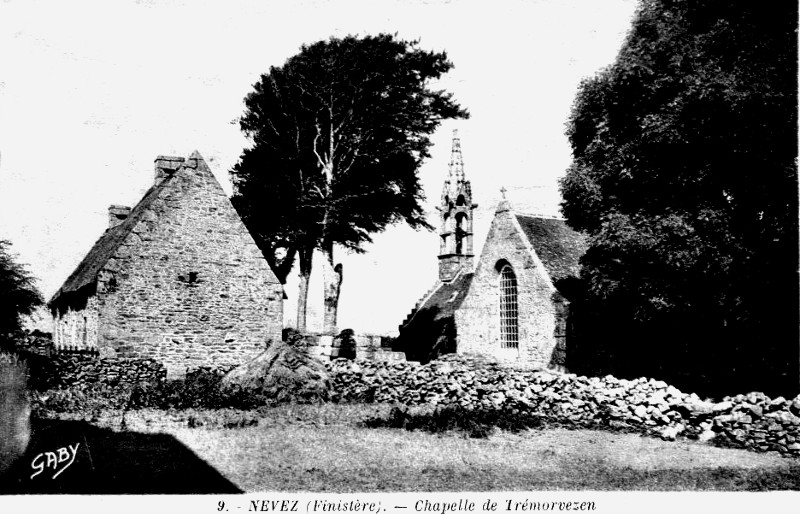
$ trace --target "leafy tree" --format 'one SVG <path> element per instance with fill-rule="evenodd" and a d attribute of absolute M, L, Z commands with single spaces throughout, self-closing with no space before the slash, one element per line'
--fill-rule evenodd
<path fill-rule="evenodd" d="M 575 159 L 561 183 L 562 211 L 571 225 L 590 234 L 590 248 L 583 260 L 588 307 L 613 326 L 616 340 L 622 330 L 634 336 L 628 347 L 615 349 L 615 359 L 626 354 L 640 367 L 643 353 L 660 355 L 656 364 L 668 372 L 705 373 L 711 370 L 771 379 L 767 385 L 797 389 L 798 345 L 797 26 L 797 5 L 793 2 L 769 3 L 710 0 L 642 0 L 627 38 L 615 62 L 580 86 L 567 130 Z"/>
<path fill-rule="evenodd" d="M 42 298 L 35 286 L 33 278 L 22 265 L 16 263 L 10 253 L 10 242 L 0 239 L 0 348 L 10 349 L 13 345 L 14 338 L 22 328 L 21 316 L 31 314 L 34 308 L 42 304 Z"/>
<path fill-rule="evenodd" d="M 324 256 L 325 303 L 325 331 L 334 332 L 342 274 L 341 264 L 333 266 L 335 245 L 360 253 L 373 234 L 401 220 L 416 228 L 428 228 L 421 205 L 423 196 L 417 174 L 418 165 L 428 156 L 429 136 L 444 119 L 469 116 L 446 92 L 431 89 L 431 83 L 453 67 L 445 53 L 420 50 L 417 41 L 404 41 L 383 33 L 379 36 L 334 38 L 304 47 L 280 67 L 271 67 L 245 99 L 246 110 L 239 125 L 253 142 L 231 172 L 236 188 L 233 201 L 283 282 L 290 270 L 295 256 L 299 256 L 301 281 L 298 304 L 298 328 L 305 328 L 305 310 L 313 249 L 320 249 Z"/>

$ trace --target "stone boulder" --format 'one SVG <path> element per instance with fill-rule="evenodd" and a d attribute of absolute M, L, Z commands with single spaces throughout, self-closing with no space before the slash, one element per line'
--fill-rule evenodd
<path fill-rule="evenodd" d="M 308 402 L 327 400 L 330 396 L 331 383 L 329 374 L 324 364 L 302 348 L 291 346 L 283 342 L 273 342 L 266 350 L 248 362 L 228 372 L 221 381 L 221 387 L 225 390 L 239 389 L 279 402 L 289 401 Z"/>

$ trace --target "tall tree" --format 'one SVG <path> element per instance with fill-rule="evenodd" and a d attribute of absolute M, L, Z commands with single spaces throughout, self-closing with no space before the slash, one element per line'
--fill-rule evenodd
<path fill-rule="evenodd" d="M 307 295 L 313 249 L 320 249 L 324 257 L 324 331 L 335 332 L 343 266 L 334 263 L 335 245 L 360 253 L 373 234 L 401 220 L 415 228 L 428 228 L 421 205 L 423 197 L 417 173 L 418 167 L 429 154 L 430 136 L 444 119 L 468 117 L 468 113 L 457 104 L 449 93 L 431 88 L 432 83 L 453 67 L 445 53 L 420 50 L 417 41 L 404 41 L 386 33 L 377 36 L 334 38 L 305 46 L 281 67 L 271 67 L 245 99 L 246 111 L 239 124 L 253 143 L 232 171 L 235 186 L 234 203 L 283 281 L 296 254 L 300 261 L 300 287 L 298 303 L 298 328 L 305 329 Z"/>
<path fill-rule="evenodd" d="M 798 346 L 797 22 L 797 3 L 731 2 L 727 0 L 642 0 L 627 38 L 614 64 L 580 86 L 567 130 L 575 159 L 561 183 L 562 211 L 571 225 L 590 234 L 590 248 L 583 261 L 589 300 L 610 319 L 623 320 L 628 331 L 643 337 L 636 344 L 663 344 L 661 354 L 675 354 L 675 367 L 695 360 L 699 367 L 748 369 L 783 381 L 783 387 L 797 388 Z"/>
<path fill-rule="evenodd" d="M 0 240 L 0 348 L 11 348 L 15 337 L 22 327 L 22 321 L 21 316 L 31 314 L 36 307 L 42 304 L 42 298 L 35 286 L 33 278 L 23 266 L 15 262 L 10 252 L 10 245 L 8 241 Z"/>

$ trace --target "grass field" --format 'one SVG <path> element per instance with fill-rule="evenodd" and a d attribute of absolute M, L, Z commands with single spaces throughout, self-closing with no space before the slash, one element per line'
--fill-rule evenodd
<path fill-rule="evenodd" d="M 668 442 L 632 434 L 553 428 L 512 433 L 498 431 L 484 439 L 471 439 L 460 433 L 437 434 L 386 428 L 365 428 L 359 423 L 370 417 L 387 415 L 389 407 L 376 405 L 281 406 L 244 416 L 241 428 L 222 428 L 223 423 L 233 427 L 234 413 L 138 411 L 125 416 L 128 431 L 169 433 L 239 488 L 247 492 L 264 491 L 366 492 L 387 491 L 479 491 L 561 489 L 572 490 L 800 490 L 800 462 L 771 453 L 760 454 L 742 450 L 724 449 L 688 441 Z"/>

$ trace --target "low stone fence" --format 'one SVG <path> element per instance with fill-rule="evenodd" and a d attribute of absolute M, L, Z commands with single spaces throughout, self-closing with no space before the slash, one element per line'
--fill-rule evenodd
<path fill-rule="evenodd" d="M 127 387 L 142 383 L 156 384 L 166 380 L 166 370 L 162 364 L 152 359 L 124 358 L 100 358 L 97 352 L 84 350 L 79 351 L 55 350 L 51 334 L 34 331 L 21 334 L 17 340 L 15 350 L 28 364 L 32 387 L 42 390 L 52 388 L 73 388 L 80 389 L 97 386 Z"/>
<path fill-rule="evenodd" d="M 672 440 L 679 436 L 760 451 L 774 450 L 786 455 L 800 456 L 800 396 L 793 399 L 771 398 L 759 392 L 725 398 L 719 402 L 706 401 L 693 394 L 687 394 L 663 382 L 644 378 L 629 380 L 606 377 L 587 377 L 548 371 L 529 371 L 509 369 L 492 362 L 449 355 L 425 365 L 408 362 L 394 363 L 339 359 L 328 363 L 332 377 L 335 399 L 342 401 L 368 401 L 398 403 L 407 405 L 460 406 L 469 409 L 484 408 L 523 411 L 556 421 L 589 428 L 605 427 L 634 430 Z"/>
<path fill-rule="evenodd" d="M 49 388 L 71 388 L 80 389 L 97 386 L 130 387 L 140 383 L 157 384 L 166 380 L 166 370 L 162 364 L 151 359 L 98 358 L 97 354 L 87 353 L 75 353 L 71 354 L 59 354 L 51 357 L 38 366 L 35 386 L 40 389 Z"/>

